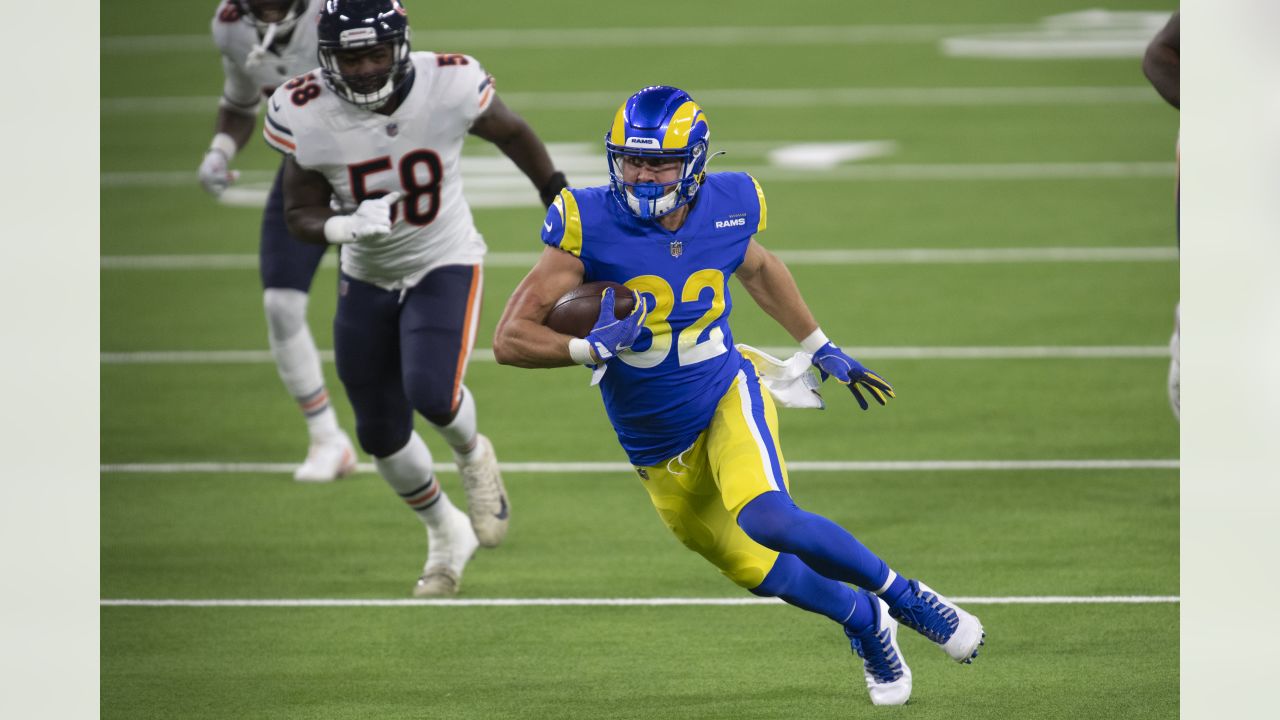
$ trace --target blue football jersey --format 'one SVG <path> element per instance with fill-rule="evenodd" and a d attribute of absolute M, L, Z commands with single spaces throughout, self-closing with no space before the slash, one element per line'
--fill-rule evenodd
<path fill-rule="evenodd" d="M 606 411 L 631 462 L 637 466 L 653 466 L 686 450 L 710 423 L 716 407 L 741 366 L 728 321 L 732 307 L 727 281 L 743 260 L 751 237 L 766 226 L 766 206 L 762 189 L 752 176 L 742 173 L 708 173 L 681 229 L 671 233 L 655 221 L 643 221 L 619 206 L 606 187 L 565 189 L 550 207 L 542 231 L 543 242 L 577 256 L 585 266 L 585 281 L 607 280 L 621 283 L 641 293 L 649 310 L 643 331 L 631 349 L 611 361 L 600 385 Z"/>

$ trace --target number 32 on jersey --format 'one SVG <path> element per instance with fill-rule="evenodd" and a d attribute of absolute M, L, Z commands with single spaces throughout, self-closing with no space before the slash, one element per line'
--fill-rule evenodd
<path fill-rule="evenodd" d="M 717 269 L 705 269 L 693 273 L 684 284 L 678 300 L 670 284 L 664 278 L 654 275 L 643 275 L 628 280 L 625 285 L 638 293 L 652 295 L 655 305 L 650 308 L 644 326 L 652 333 L 652 342 L 648 350 L 620 354 L 618 358 L 627 364 L 639 368 L 651 368 L 660 364 L 671 354 L 673 329 L 668 320 L 677 302 L 698 302 L 706 288 L 713 293 L 711 305 L 701 317 L 680 331 L 675 344 L 680 367 L 691 365 L 719 356 L 727 351 L 722 330 L 718 327 L 711 328 L 706 340 L 697 342 L 703 331 L 722 316 L 725 310 L 724 275 Z"/>

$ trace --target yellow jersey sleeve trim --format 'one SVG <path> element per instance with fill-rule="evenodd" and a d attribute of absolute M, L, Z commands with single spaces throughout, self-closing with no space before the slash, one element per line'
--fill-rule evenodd
<path fill-rule="evenodd" d="M 767 206 L 764 193 L 760 184 L 753 176 L 749 176 L 753 182 L 757 195 L 759 203 L 759 222 L 756 231 L 758 233 L 764 231 L 767 225 Z"/>
<path fill-rule="evenodd" d="M 570 253 L 576 257 L 580 257 L 583 243 L 582 226 L 579 208 L 575 198 L 569 189 L 563 189 L 560 195 L 564 205 L 564 234 L 560 244 L 560 249 Z"/>

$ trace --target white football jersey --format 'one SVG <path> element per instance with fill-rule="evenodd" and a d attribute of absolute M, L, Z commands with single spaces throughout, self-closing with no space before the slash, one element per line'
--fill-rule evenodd
<path fill-rule="evenodd" d="M 449 264 L 479 264 L 487 247 L 475 228 L 469 206 L 464 198 L 460 164 L 462 145 L 474 120 L 491 104 L 495 82 L 474 58 L 465 55 L 414 52 L 409 55 L 414 69 L 412 86 L 396 110 L 389 116 L 361 109 L 335 95 L 324 83 L 319 68 L 283 84 L 270 98 L 263 132 L 268 144 L 283 153 L 292 155 L 299 166 L 322 173 L 334 190 L 333 207 L 341 213 L 352 213 L 362 200 L 399 190 L 403 196 L 393 207 L 392 234 L 380 241 L 343 244 L 341 260 L 344 273 L 392 290 L 411 286 L 433 268 Z"/>
<path fill-rule="evenodd" d="M 271 94 L 283 82 L 312 68 L 317 65 L 317 17 L 324 0 L 310 0 L 303 16 L 299 18 L 286 42 L 275 44 L 258 63 L 251 65 L 247 62 L 250 53 L 261 41 L 256 29 L 235 4 L 227 1 L 220 4 L 211 23 L 214 42 L 221 53 L 225 79 L 222 103 L 254 113 L 262 98 Z"/>

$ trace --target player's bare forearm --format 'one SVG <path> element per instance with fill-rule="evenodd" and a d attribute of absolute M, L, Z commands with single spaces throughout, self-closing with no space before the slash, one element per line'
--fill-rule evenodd
<path fill-rule="evenodd" d="M 329 206 L 332 189 L 321 173 L 304 169 L 290 156 L 285 156 L 284 163 L 283 189 L 285 218 L 290 232 L 300 240 L 320 244 L 327 244 L 324 232 L 325 222 L 337 213 Z"/>
<path fill-rule="evenodd" d="M 1148 46 L 1143 59 L 1143 72 L 1160 95 L 1175 108 L 1180 108 L 1180 62 L 1179 13 L 1175 12 L 1166 25 L 1155 37 Z"/>
<path fill-rule="evenodd" d="M 471 128 L 472 133 L 492 143 L 510 159 L 530 180 L 537 190 L 541 190 L 555 172 L 555 167 L 542 141 L 524 119 L 506 107 L 499 97 L 495 96 L 486 110 L 476 121 Z"/>
<path fill-rule="evenodd" d="M 744 261 L 739 267 L 735 274 L 756 303 L 797 341 L 801 341 L 817 329 L 818 325 L 802 296 L 794 278 L 785 264 L 753 239 L 750 243 Z"/>
<path fill-rule="evenodd" d="M 231 137 L 235 141 L 237 148 L 243 148 L 249 142 L 256 124 L 256 115 L 241 112 L 229 107 L 223 106 L 219 108 L 215 124 L 215 133 L 223 133 Z"/>
<path fill-rule="evenodd" d="M 536 265 L 513 292 L 496 327 L 493 348 L 496 361 L 501 364 L 530 368 L 546 368 L 576 365 L 568 350 L 570 336 L 559 333 L 544 325 L 543 321 L 556 301 L 564 294 L 582 283 L 583 269 L 581 262 L 566 252 L 547 247 Z"/>
<path fill-rule="evenodd" d="M 564 367 L 576 365 L 568 350 L 569 336 L 558 333 L 544 325 L 524 317 L 517 317 L 502 321 L 495 333 L 493 348 L 496 361 L 500 364 L 526 368 L 547 368 Z"/>

